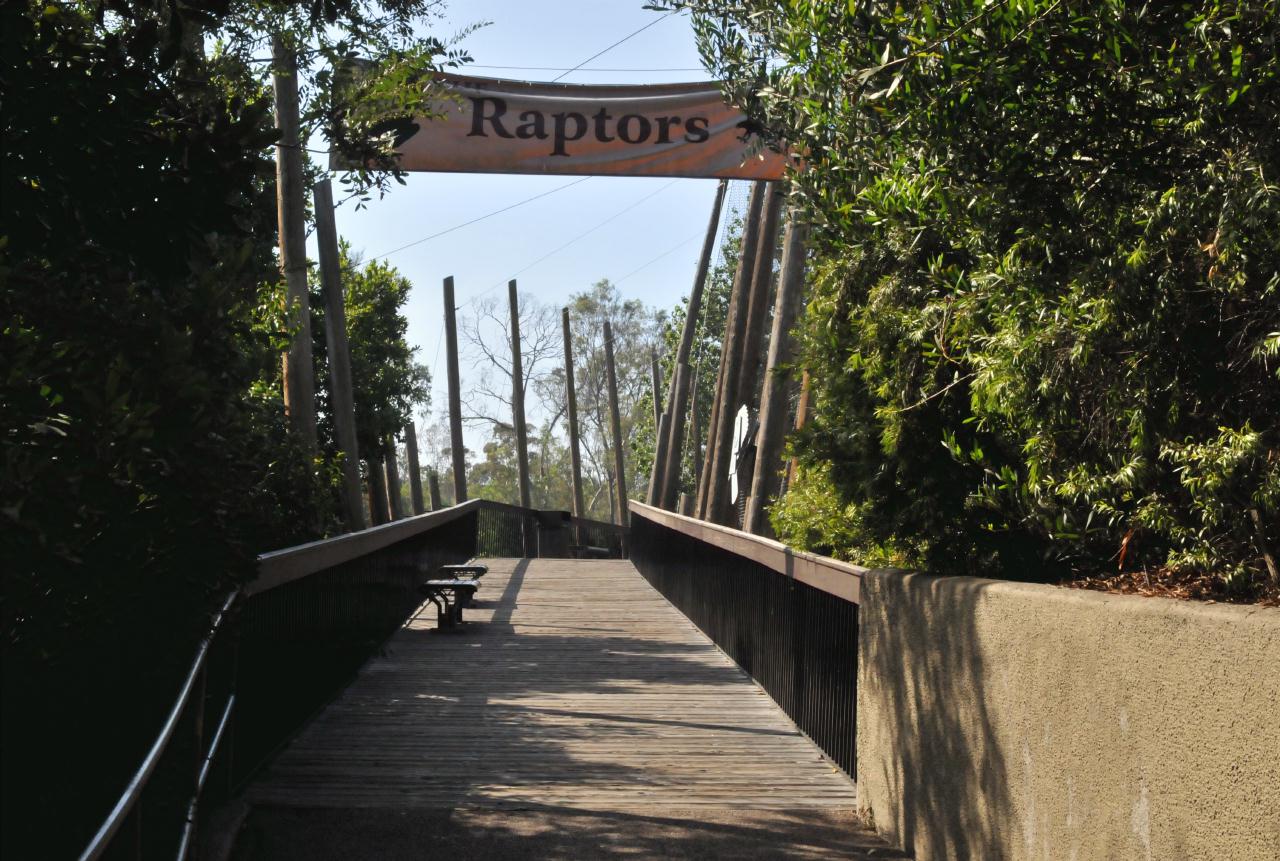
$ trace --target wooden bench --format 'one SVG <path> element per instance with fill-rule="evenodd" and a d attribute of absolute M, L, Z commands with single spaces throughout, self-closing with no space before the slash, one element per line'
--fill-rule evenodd
<path fill-rule="evenodd" d="M 439 575 L 441 579 L 462 579 L 479 581 L 488 571 L 488 566 L 480 564 L 455 564 L 440 566 Z"/>
<path fill-rule="evenodd" d="M 434 579 L 423 582 L 419 587 L 419 591 L 436 606 L 438 613 L 438 625 L 440 629 L 454 629 L 462 625 L 462 609 L 469 605 L 479 585 L 476 578 L 458 578 L 456 579 Z"/>

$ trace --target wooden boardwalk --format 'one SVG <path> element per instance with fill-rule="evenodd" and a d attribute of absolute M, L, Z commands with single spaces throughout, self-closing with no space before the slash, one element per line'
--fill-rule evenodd
<path fill-rule="evenodd" d="M 249 790 L 248 799 L 255 809 L 468 809 L 558 811 L 557 822 L 578 812 L 627 810 L 642 816 L 677 810 L 689 821 L 712 820 L 730 811 L 843 813 L 839 831 L 851 834 L 856 785 L 795 728 L 773 701 L 625 561 L 496 560 L 460 633 L 437 632 L 431 605 L 389 641 L 384 654 L 368 662 L 352 685 L 292 741 Z"/>

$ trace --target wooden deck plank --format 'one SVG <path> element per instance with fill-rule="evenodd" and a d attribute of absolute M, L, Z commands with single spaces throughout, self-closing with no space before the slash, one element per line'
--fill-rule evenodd
<path fill-rule="evenodd" d="M 252 804 L 304 808 L 365 808 L 552 805 L 570 808 L 854 808 L 855 784 L 806 739 L 757 685 L 642 579 L 628 561 L 494 560 L 461 633 L 437 632 L 431 605 L 389 641 L 384 654 L 368 662 L 352 685 L 291 743 L 248 790 Z"/>

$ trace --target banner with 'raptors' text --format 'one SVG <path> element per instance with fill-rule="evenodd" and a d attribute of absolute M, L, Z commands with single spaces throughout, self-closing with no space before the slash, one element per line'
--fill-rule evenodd
<path fill-rule="evenodd" d="M 408 136 L 401 135 L 397 149 L 401 169 L 415 171 L 761 179 L 780 179 L 784 173 L 785 158 L 747 133 L 744 115 L 725 101 L 716 83 L 624 86 L 535 83 L 446 75 L 439 78 L 452 97 L 437 102 L 438 117 L 417 120 Z"/>

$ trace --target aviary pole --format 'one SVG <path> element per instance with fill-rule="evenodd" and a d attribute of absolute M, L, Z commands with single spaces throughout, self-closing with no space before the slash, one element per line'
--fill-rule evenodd
<path fill-rule="evenodd" d="M 277 212 L 281 271 L 287 286 L 288 318 L 292 334 L 289 348 L 283 359 L 284 400 L 286 413 L 291 428 L 313 453 L 317 447 L 317 433 L 306 250 L 305 193 L 300 135 L 297 60 L 295 51 L 281 35 L 273 36 L 273 86 L 276 121 L 280 136 L 276 149 Z"/>
<path fill-rule="evenodd" d="M 404 516 L 395 439 L 393 435 L 388 435 L 385 441 L 387 452 L 385 459 L 387 494 L 389 502 L 389 511 L 391 520 L 399 520 Z"/>
<path fill-rule="evenodd" d="M 342 493 L 343 518 L 348 530 L 359 531 L 366 527 L 361 495 L 360 465 L 355 421 L 348 338 L 346 328 L 344 289 L 341 280 L 339 250 L 330 182 L 327 178 L 313 186 L 317 237 L 320 261 L 320 273 L 325 304 L 325 329 L 330 379 L 330 409 L 342 461 L 343 478 Z"/>
<path fill-rule="evenodd" d="M 453 276 L 445 277 L 443 285 L 446 350 L 451 446 L 454 487 L 454 505 L 467 501 L 466 463 L 462 424 L 460 393 L 460 379 Z"/>
<path fill-rule="evenodd" d="M 743 232 L 741 253 L 729 304 L 724 341 L 722 346 L 720 383 L 713 406 L 703 480 L 706 492 L 699 505 L 699 515 L 702 519 L 718 523 L 726 518 L 728 492 L 727 464 L 731 455 L 733 425 L 738 406 L 735 402 L 741 374 L 740 358 L 750 299 L 751 285 L 761 225 L 761 212 L 769 192 L 769 182 L 757 181 L 753 187 Z"/>
<path fill-rule="evenodd" d="M 658 482 L 659 494 L 655 505 L 667 509 L 673 509 L 679 491 L 680 471 L 684 441 L 685 417 L 688 406 L 688 379 L 690 375 L 689 359 L 701 314 L 702 298 L 713 254 L 728 181 L 721 180 L 718 186 L 687 308 L 668 393 L 668 439 L 662 473 Z M 697 439 L 698 430 L 691 430 L 692 438 Z"/>
<path fill-rule="evenodd" d="M 740 375 L 738 389 L 734 399 L 735 405 L 746 404 L 758 406 L 758 382 L 765 323 L 765 312 L 770 302 L 770 295 L 773 282 L 773 264 L 784 197 L 783 184 L 775 182 L 771 184 L 762 215 L 751 288 L 749 308 L 738 361 Z"/>
<path fill-rule="evenodd" d="M 366 466 L 368 478 L 368 500 L 371 524 L 375 526 L 387 523 L 389 518 L 388 509 L 388 499 L 384 461 L 380 458 L 366 460 Z"/>
<path fill-rule="evenodd" d="M 807 423 L 811 390 L 811 376 L 808 370 L 804 370 L 802 374 L 800 390 L 793 429 L 797 431 L 802 429 Z M 794 456 L 789 462 L 787 474 L 787 487 L 792 486 L 795 482 L 798 463 Z"/>
<path fill-rule="evenodd" d="M 522 368 L 517 281 L 513 279 L 508 282 L 510 313 L 511 355 L 512 365 L 512 409 L 517 449 L 517 458 L 520 505 L 525 508 L 532 508 L 528 453 L 527 434 L 524 405 L 524 380 Z"/>
<path fill-rule="evenodd" d="M 437 511 L 443 508 L 442 498 L 440 490 L 438 473 L 433 469 L 428 472 L 428 486 L 432 511 Z"/>
<path fill-rule="evenodd" d="M 571 327 L 569 309 L 565 307 L 562 311 L 562 323 L 563 329 L 567 417 L 570 446 L 574 516 L 586 517 L 583 492 L 576 394 L 574 378 L 574 363 Z"/>
<path fill-rule="evenodd" d="M 609 405 L 613 444 L 614 463 L 616 476 L 617 510 L 617 523 L 626 526 L 628 519 L 627 493 L 624 456 L 622 446 L 622 436 L 615 364 L 613 336 L 610 322 L 606 320 L 603 327 Z"/>
<path fill-rule="evenodd" d="M 664 472 L 664 464 L 668 457 L 668 413 L 662 409 L 661 387 L 659 363 L 656 351 L 651 349 L 651 393 L 654 415 L 654 453 L 646 496 L 646 503 L 656 506 L 660 491 L 660 482 Z"/>
<path fill-rule="evenodd" d="M 414 515 L 419 515 L 425 512 L 416 428 L 415 423 L 411 420 L 404 430 L 408 463 L 407 468 L 411 502 Z"/>
<path fill-rule="evenodd" d="M 788 408 L 788 380 L 782 369 L 791 361 L 793 350 L 792 330 L 800 313 L 803 301 L 806 225 L 795 220 L 797 214 L 793 211 L 790 216 L 786 232 L 780 277 L 774 309 L 767 364 L 763 380 L 756 460 L 744 522 L 743 530 L 760 535 L 769 535 L 771 531 L 766 514 L 769 502 L 778 495 L 781 484 L 782 454 Z"/>

